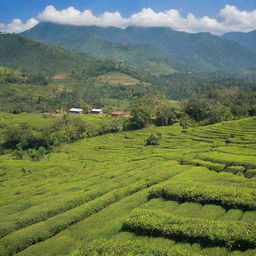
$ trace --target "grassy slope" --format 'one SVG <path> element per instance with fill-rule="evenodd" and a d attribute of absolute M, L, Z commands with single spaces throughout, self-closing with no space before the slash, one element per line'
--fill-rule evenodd
<path fill-rule="evenodd" d="M 120 73 L 116 72 L 110 72 L 105 74 L 104 74 L 97 77 L 93 78 L 96 85 L 102 86 L 106 84 L 115 85 L 134 85 L 142 83 L 138 80 L 132 77 L 125 74 Z M 147 84 L 146 82 L 145 84 Z"/>
<path fill-rule="evenodd" d="M 148 199 L 149 191 L 157 184 L 164 183 L 183 184 L 187 186 L 200 183 L 213 186 L 221 191 L 229 188 L 250 192 L 256 189 L 256 178 L 247 178 L 245 174 L 255 163 L 255 158 L 251 158 L 255 153 L 256 146 L 255 133 L 256 118 L 227 122 L 205 127 L 191 128 L 184 133 L 179 126 L 157 128 L 153 127 L 137 131 L 106 135 L 81 141 L 60 147 L 46 159 L 39 162 L 34 162 L 26 160 L 15 160 L 9 155 L 0 156 L 1 181 L 0 192 L 1 198 L 0 225 L 2 233 L 9 234 L 0 240 L 0 253 L 2 248 L 2 255 L 7 255 L 6 250 L 13 253 L 21 251 L 16 255 L 64 255 L 69 254 L 94 239 L 111 238 L 117 241 L 135 240 L 142 245 L 147 243 L 158 248 L 168 248 L 172 246 L 185 249 L 203 255 L 232 255 L 236 256 L 241 255 L 248 256 L 255 255 L 255 250 L 243 252 L 231 252 L 225 247 L 207 246 L 201 246 L 197 243 L 176 243 L 170 239 L 162 238 L 138 237 L 130 232 L 121 232 L 122 225 L 133 209 L 142 208 L 167 212 L 179 216 L 198 218 L 208 220 L 232 220 L 242 224 L 244 221 L 253 223 L 256 219 L 256 209 L 248 211 L 241 209 L 224 209 L 221 205 L 209 204 L 203 204 L 187 201 L 165 201 L 160 198 Z M 191 165 L 185 161 L 198 161 L 207 154 L 207 162 L 213 163 L 219 162 L 230 165 L 247 165 L 247 169 L 241 174 L 228 172 L 224 169 L 220 172 L 201 166 Z M 144 146 L 145 140 L 151 133 L 162 132 L 162 142 L 160 146 Z M 22 167 L 29 169 L 32 173 L 23 175 L 20 171 Z M 232 139 L 232 143 L 226 144 L 227 137 Z M 17 119 L 24 120 L 21 116 L 17 115 Z M 41 117 L 37 116 L 39 125 Z M 225 159 L 226 153 L 229 157 Z"/>

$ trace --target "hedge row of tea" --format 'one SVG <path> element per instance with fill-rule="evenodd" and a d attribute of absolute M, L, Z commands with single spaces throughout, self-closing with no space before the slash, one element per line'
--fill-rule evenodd
<path fill-rule="evenodd" d="M 116 241 L 113 239 L 109 240 L 105 239 L 100 240 L 96 240 L 87 244 L 87 245 L 80 249 L 72 253 L 72 256 L 98 256 L 102 255 L 109 256 L 136 256 L 140 255 L 151 256 L 203 256 L 203 254 L 199 252 L 193 252 L 190 250 L 181 246 L 174 246 L 170 248 L 162 248 L 153 244 L 146 244 L 140 241 L 126 240 L 128 241 Z"/>
<path fill-rule="evenodd" d="M 198 202 L 198 203 L 207 204 L 207 203 L 220 205 L 226 208 L 237 208 L 245 210 L 256 210 L 256 199 L 255 190 L 253 189 L 240 188 L 230 187 L 216 186 L 208 184 L 200 183 L 180 183 L 182 184 L 174 183 L 167 184 L 155 186 L 150 190 L 150 197 L 161 197 L 172 200 Z"/>
<path fill-rule="evenodd" d="M 189 218 L 176 216 L 155 210 L 136 210 L 126 221 L 123 228 L 141 235 L 150 235 L 167 237 L 179 240 L 199 241 L 204 244 L 212 244 L 224 246 L 234 249 L 236 248 L 243 249 L 256 248 L 256 225 L 229 221 L 218 221 L 193 218 Z"/>
<path fill-rule="evenodd" d="M 226 162 L 226 164 L 222 164 L 214 161 L 221 161 L 220 158 L 215 159 L 215 160 L 211 158 L 207 158 L 207 159 L 212 161 L 207 161 L 199 159 L 197 159 L 185 160 L 180 163 L 185 164 L 198 166 L 202 166 L 206 167 L 210 170 L 213 170 L 217 172 L 221 172 L 223 171 L 232 173 L 236 175 L 242 175 L 246 177 L 247 178 L 251 178 L 255 176 L 256 176 L 256 169 L 247 169 L 247 168 L 246 164 L 245 166 L 233 165 L 235 162 L 233 160 L 231 165 L 230 161 L 222 161 L 222 163 Z M 201 158 L 202 158 L 206 159 L 202 155 Z"/>

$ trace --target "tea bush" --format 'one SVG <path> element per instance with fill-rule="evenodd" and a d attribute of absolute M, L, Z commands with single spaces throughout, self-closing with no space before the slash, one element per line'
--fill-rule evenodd
<path fill-rule="evenodd" d="M 137 233 L 135 234 L 161 236 L 181 240 L 199 241 L 200 243 L 219 245 L 234 249 L 243 249 L 256 248 L 256 225 L 250 225 L 243 222 L 212 220 L 176 216 L 155 210 L 136 210 L 126 221 L 123 226 L 124 230 L 128 230 Z"/>
<path fill-rule="evenodd" d="M 253 189 L 239 189 L 232 187 L 216 186 L 208 184 L 198 183 L 179 183 L 181 184 L 169 183 L 171 184 L 160 185 L 153 187 L 149 192 L 150 197 L 161 197 L 172 200 L 183 201 L 189 201 L 201 203 L 206 204 L 206 203 L 217 204 L 222 206 L 226 208 L 237 208 L 247 210 L 251 210 L 256 209 L 256 197 L 255 193 Z"/>

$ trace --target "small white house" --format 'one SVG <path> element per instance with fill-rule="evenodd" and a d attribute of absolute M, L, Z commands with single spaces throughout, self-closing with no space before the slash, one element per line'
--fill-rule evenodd
<path fill-rule="evenodd" d="M 70 113 L 77 114 L 81 114 L 83 111 L 83 109 L 77 108 L 71 108 L 71 110 L 70 108 L 68 112 Z"/>
<path fill-rule="evenodd" d="M 95 108 L 91 110 L 91 114 L 93 114 L 102 115 L 103 113 L 102 109 L 97 109 Z"/>

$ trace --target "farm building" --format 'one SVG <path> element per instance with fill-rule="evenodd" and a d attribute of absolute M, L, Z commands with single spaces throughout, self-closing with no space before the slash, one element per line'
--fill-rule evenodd
<path fill-rule="evenodd" d="M 70 113 L 77 114 L 81 114 L 83 111 L 83 109 L 77 108 L 71 108 L 71 110 L 70 108 L 68 112 Z"/>
<path fill-rule="evenodd" d="M 97 109 L 95 108 L 91 110 L 90 113 L 93 114 L 102 115 L 103 113 L 102 109 Z"/>
<path fill-rule="evenodd" d="M 113 117 L 131 117 L 131 113 L 130 112 L 126 112 L 119 111 L 115 112 L 112 112 L 111 115 Z"/>

